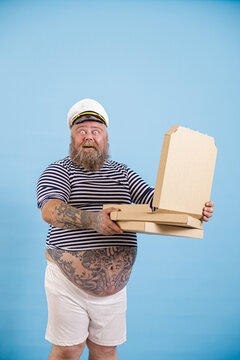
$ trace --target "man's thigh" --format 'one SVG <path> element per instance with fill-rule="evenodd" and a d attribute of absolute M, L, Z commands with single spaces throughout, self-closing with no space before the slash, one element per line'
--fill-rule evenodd
<path fill-rule="evenodd" d="M 61 346 L 70 346 L 80 344 L 85 342 L 89 334 L 88 330 L 89 326 L 89 317 L 86 308 L 87 297 L 80 297 L 78 291 L 79 289 L 73 284 L 62 274 L 60 270 L 55 263 L 48 262 L 45 275 L 45 287 L 48 305 L 48 320 L 45 338 L 53 344 Z"/>
<path fill-rule="evenodd" d="M 46 333 L 46 339 L 53 344 L 63 346 L 70 346 L 83 343 L 88 338 L 94 343 L 104 346 L 114 346 L 119 345 L 126 341 L 126 287 L 116 294 L 104 297 L 98 297 L 87 294 L 70 282 L 61 271 L 55 263 L 48 262 L 45 277 L 45 287 L 48 304 L 48 321 Z"/>
<path fill-rule="evenodd" d="M 127 302 L 126 287 L 116 294 L 104 297 L 95 297 L 89 296 L 88 309 L 88 313 L 90 318 L 89 329 L 89 334 L 88 339 L 94 343 L 99 345 L 106 346 L 114 346 L 119 345 L 126 341 L 126 312 Z"/>

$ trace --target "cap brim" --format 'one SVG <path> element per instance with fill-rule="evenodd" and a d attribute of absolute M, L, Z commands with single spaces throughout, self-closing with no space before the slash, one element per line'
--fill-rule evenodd
<path fill-rule="evenodd" d="M 107 124 L 102 120 L 93 116 L 91 116 L 87 115 L 89 116 L 84 116 L 77 119 L 74 122 L 72 126 L 78 124 L 82 123 L 83 122 L 89 121 L 93 121 L 101 123 L 105 125 Z"/>

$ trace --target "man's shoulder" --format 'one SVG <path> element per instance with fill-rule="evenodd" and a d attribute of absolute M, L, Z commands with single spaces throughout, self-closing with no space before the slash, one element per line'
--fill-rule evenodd
<path fill-rule="evenodd" d="M 66 166 L 67 165 L 71 165 L 72 163 L 72 161 L 68 155 L 67 157 L 63 158 L 64 159 L 57 160 L 51 163 L 50 165 L 54 165 L 54 164 Z"/>
<path fill-rule="evenodd" d="M 116 169 L 114 170 L 121 171 L 127 171 L 128 169 L 127 165 L 123 163 L 118 162 L 113 160 L 109 160 L 106 162 L 106 166 L 109 168 Z"/>
<path fill-rule="evenodd" d="M 48 166 L 46 170 L 53 169 L 55 170 L 60 169 L 58 170 L 64 169 L 68 171 L 70 170 L 73 165 L 73 163 L 69 156 L 64 158 L 53 162 Z"/>

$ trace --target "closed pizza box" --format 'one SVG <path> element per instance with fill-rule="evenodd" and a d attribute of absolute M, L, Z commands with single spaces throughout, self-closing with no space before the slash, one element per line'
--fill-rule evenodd
<path fill-rule="evenodd" d="M 137 205 L 129 204 L 108 204 L 103 206 L 103 210 L 110 207 L 114 207 L 119 210 L 111 212 L 111 219 L 114 221 L 132 221 L 153 222 L 157 224 L 173 225 L 194 228 L 199 229 L 203 229 L 202 221 L 186 214 L 168 213 L 163 212 L 159 211 L 153 211 L 148 204 L 135 204 Z"/>
<path fill-rule="evenodd" d="M 185 237 L 196 238 L 203 238 L 203 230 L 199 229 L 191 228 L 187 228 L 178 226 L 166 225 L 161 225 L 153 222 L 133 221 L 120 221 L 116 223 L 121 227 L 122 231 L 132 232 L 153 234 L 171 236 Z"/>

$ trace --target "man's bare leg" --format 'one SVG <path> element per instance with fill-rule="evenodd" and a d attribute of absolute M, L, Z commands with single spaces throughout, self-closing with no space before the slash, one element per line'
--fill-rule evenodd
<path fill-rule="evenodd" d="M 85 346 L 85 342 L 83 343 L 78 345 L 70 346 L 64 346 L 52 345 L 52 349 L 50 354 L 48 358 L 48 360 L 79 360 L 80 357 L 83 351 Z"/>
<path fill-rule="evenodd" d="M 87 340 L 87 345 L 89 349 L 89 360 L 116 360 L 118 359 L 117 355 L 116 346 L 102 346 L 94 343 L 89 340 Z"/>

